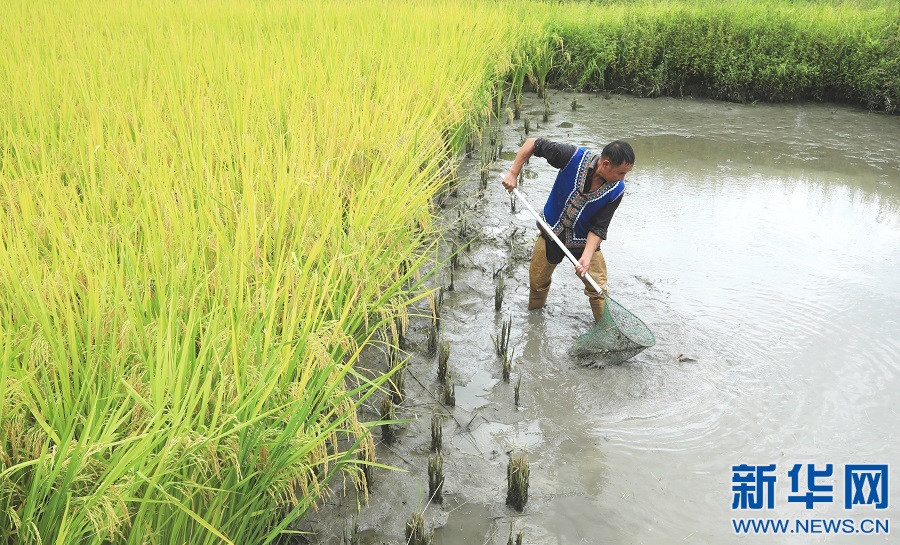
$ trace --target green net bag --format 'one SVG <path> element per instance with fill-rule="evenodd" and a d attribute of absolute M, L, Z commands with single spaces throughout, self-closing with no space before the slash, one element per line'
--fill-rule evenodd
<path fill-rule="evenodd" d="M 590 331 L 579 336 L 570 352 L 575 356 L 582 357 L 590 357 L 592 364 L 601 366 L 622 363 L 655 344 L 655 339 L 653 334 L 645 324 L 631 312 L 611 298 L 607 293 L 604 298 L 605 302 L 602 317 Z"/>

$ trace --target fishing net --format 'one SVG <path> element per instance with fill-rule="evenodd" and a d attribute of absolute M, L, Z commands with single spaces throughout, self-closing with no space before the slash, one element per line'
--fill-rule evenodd
<path fill-rule="evenodd" d="M 656 343 L 654 336 L 648 327 L 632 313 L 605 294 L 605 303 L 602 317 L 590 331 L 578 337 L 570 353 L 576 356 L 590 356 L 593 364 L 601 366 L 618 364 L 627 360 Z"/>
<path fill-rule="evenodd" d="M 633 314 L 610 298 L 607 293 L 605 299 L 603 315 L 591 331 L 580 336 L 570 352 L 576 356 L 592 356 L 592 363 L 599 366 L 616 364 L 626 361 L 646 348 L 655 345 L 654 336 L 647 326 Z M 552 230 L 518 190 L 515 186 L 511 190 L 512 194 L 521 200 L 541 227 L 542 232 L 550 236 L 573 265 L 577 264 L 577 260 L 558 238 Z M 601 290 L 588 275 L 587 280 L 595 290 Z"/>

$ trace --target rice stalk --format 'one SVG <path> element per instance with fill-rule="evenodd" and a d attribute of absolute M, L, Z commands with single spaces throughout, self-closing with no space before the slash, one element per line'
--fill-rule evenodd
<path fill-rule="evenodd" d="M 450 353 L 450 346 L 448 341 L 441 341 L 438 357 L 437 377 L 439 382 L 446 385 L 449 374 L 449 369 L 448 365 Z"/>
<path fill-rule="evenodd" d="M 433 411 L 431 422 L 431 448 L 432 452 L 440 452 L 442 449 L 443 427 L 443 416 Z"/>
<path fill-rule="evenodd" d="M 495 347 L 495 351 L 498 356 L 503 356 L 507 355 L 511 331 L 512 318 L 511 315 L 508 319 L 502 322 L 500 331 L 497 337 L 492 337 Z"/>
<path fill-rule="evenodd" d="M 508 488 L 506 504 L 521 512 L 523 511 L 528 499 L 529 475 L 530 471 L 526 453 L 511 456 L 507 469 L 507 478 Z"/>
<path fill-rule="evenodd" d="M 411 517 L 407 522 L 405 531 L 406 541 L 407 545 L 431 545 L 433 542 L 433 531 L 426 531 L 424 516 L 424 512 L 414 512 Z"/>
<path fill-rule="evenodd" d="M 511 351 L 502 356 L 502 379 L 508 383 L 510 379 L 511 370 L 512 366 L 513 354 Z"/>
<path fill-rule="evenodd" d="M 429 497 L 435 502 L 439 504 L 443 503 L 443 487 L 444 483 L 443 460 L 443 456 L 439 451 L 429 457 L 428 467 L 429 489 Z"/>

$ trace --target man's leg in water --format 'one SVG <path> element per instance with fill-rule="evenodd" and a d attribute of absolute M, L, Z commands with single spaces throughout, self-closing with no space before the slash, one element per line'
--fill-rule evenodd
<path fill-rule="evenodd" d="M 546 251 L 546 242 L 542 236 L 538 236 L 534 248 L 529 270 L 530 280 L 530 294 L 528 308 L 530 310 L 540 309 L 545 306 L 551 283 L 551 277 L 556 265 L 552 264 L 547 260 Z"/>
<path fill-rule="evenodd" d="M 607 270 L 605 260 L 599 248 L 593 254 L 589 267 L 588 273 L 600 288 L 605 291 L 607 287 Z M 595 291 L 584 278 L 582 280 L 586 286 L 584 292 L 588 297 L 595 322 L 599 322 L 603 314 L 604 306 L 605 302 L 603 294 Z"/>

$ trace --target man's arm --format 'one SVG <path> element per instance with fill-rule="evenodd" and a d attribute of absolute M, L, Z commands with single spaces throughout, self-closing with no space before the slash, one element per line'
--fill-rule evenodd
<path fill-rule="evenodd" d="M 607 230 L 614 214 L 622 199 L 622 194 L 619 197 L 607 204 L 597 212 L 591 220 L 585 248 L 580 258 L 576 267 L 576 274 L 582 277 L 588 272 L 591 260 L 593 255 L 607 235 Z"/>
<path fill-rule="evenodd" d="M 594 233 L 601 239 L 605 240 L 607 237 L 607 231 L 613 216 L 622 199 L 622 194 L 618 198 L 608 203 L 597 212 L 591 220 L 589 228 L 590 232 Z"/>
<path fill-rule="evenodd" d="M 577 150 L 577 146 L 552 141 L 544 138 L 530 138 L 525 141 L 517 154 L 512 166 L 505 176 L 503 182 L 504 187 L 510 192 L 516 187 L 518 176 L 524 164 L 532 155 L 545 158 L 550 165 L 558 169 L 564 168 L 571 159 Z"/>
<path fill-rule="evenodd" d="M 575 267 L 576 274 L 581 277 L 584 277 L 588 272 L 593 255 L 600 245 L 602 240 L 597 234 L 591 231 L 587 236 L 587 242 L 584 250 Z"/>
<path fill-rule="evenodd" d="M 535 148 L 534 155 L 545 158 L 552 167 L 559 169 L 564 169 L 574 155 L 578 148 L 571 144 L 557 142 L 543 138 L 538 138 L 535 143 Z"/>
<path fill-rule="evenodd" d="M 517 186 L 517 180 L 522 167 L 529 158 L 534 154 L 536 138 L 527 138 L 523 144 L 517 154 L 510 169 L 506 174 L 502 182 L 504 187 L 510 192 Z"/>

